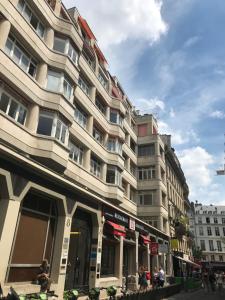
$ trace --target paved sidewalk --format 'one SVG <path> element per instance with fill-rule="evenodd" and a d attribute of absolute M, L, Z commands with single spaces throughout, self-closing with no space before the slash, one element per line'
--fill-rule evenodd
<path fill-rule="evenodd" d="M 182 292 L 163 300 L 220 300 L 225 299 L 225 291 L 224 289 L 220 295 L 218 291 L 214 292 L 211 292 L 207 293 L 202 289 L 194 292 Z"/>

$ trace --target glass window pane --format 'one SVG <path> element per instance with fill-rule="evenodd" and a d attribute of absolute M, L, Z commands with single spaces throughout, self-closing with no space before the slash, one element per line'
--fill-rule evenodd
<path fill-rule="evenodd" d="M 4 93 L 2 93 L 0 100 L 0 110 L 3 110 L 1 111 L 6 112 L 7 110 L 7 109 L 9 102 L 9 97 Z"/>
<path fill-rule="evenodd" d="M 58 121 L 57 119 L 56 131 L 55 136 L 57 139 L 60 139 L 60 136 L 62 124 L 59 119 Z"/>
<path fill-rule="evenodd" d="M 118 113 L 113 111 L 110 111 L 110 122 L 115 123 L 117 123 L 117 117 Z"/>
<path fill-rule="evenodd" d="M 35 77 L 36 73 L 36 66 L 32 61 L 29 66 L 28 73 L 33 77 Z"/>
<path fill-rule="evenodd" d="M 8 55 L 10 55 L 10 53 L 13 47 L 13 41 L 8 38 L 6 42 L 5 49 L 5 50 Z"/>
<path fill-rule="evenodd" d="M 39 134 L 50 136 L 51 136 L 52 129 L 53 123 L 53 115 L 52 117 L 48 117 L 44 115 L 40 115 L 39 118 L 39 122 L 37 132 Z"/>
<path fill-rule="evenodd" d="M 17 120 L 19 123 L 23 125 L 25 121 L 26 115 L 26 109 L 24 107 L 20 106 L 19 111 L 18 117 Z"/>
<path fill-rule="evenodd" d="M 64 125 L 62 126 L 61 139 L 62 143 L 65 143 L 66 135 L 67 131 L 67 127 Z"/>
<path fill-rule="evenodd" d="M 11 100 L 10 108 L 8 114 L 9 116 L 15 119 L 18 108 L 18 105 L 15 101 Z"/>
<path fill-rule="evenodd" d="M 38 35 L 41 37 L 45 36 L 44 35 L 44 33 L 45 29 L 43 25 L 39 22 L 37 30 Z"/>
<path fill-rule="evenodd" d="M 37 20 L 36 16 L 32 15 L 31 17 L 30 24 L 34 27 L 32 28 L 37 29 L 38 23 L 38 18 Z"/>
<path fill-rule="evenodd" d="M 30 22 L 30 20 L 32 13 L 30 9 L 26 6 L 23 13 L 24 17 Z"/>
<path fill-rule="evenodd" d="M 59 92 L 60 90 L 60 85 L 61 75 L 58 73 L 49 71 L 51 72 L 48 73 L 47 88 L 48 89 L 52 91 Z"/>
<path fill-rule="evenodd" d="M 22 56 L 22 54 L 21 50 L 17 47 L 14 48 L 13 57 L 14 61 L 18 64 L 19 64 L 21 56 Z"/>
<path fill-rule="evenodd" d="M 19 0 L 18 5 L 19 6 L 17 6 L 20 12 L 22 12 L 23 8 L 24 8 L 24 4 L 25 4 L 24 0 Z"/>
<path fill-rule="evenodd" d="M 55 37 L 54 42 L 54 44 L 53 49 L 62 53 L 66 52 L 65 51 L 66 40 Z"/>
<path fill-rule="evenodd" d="M 27 71 L 29 64 L 29 60 L 30 62 L 29 58 L 28 58 L 24 55 L 23 55 L 21 60 L 21 64 L 20 64 L 23 70 L 27 72 Z"/>

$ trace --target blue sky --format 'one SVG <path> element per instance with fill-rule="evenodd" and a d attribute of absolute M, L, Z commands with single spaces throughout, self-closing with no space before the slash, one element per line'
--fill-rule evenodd
<path fill-rule="evenodd" d="M 210 204 L 225 204 L 225 176 L 216 176 L 216 169 L 223 167 L 224 163 L 225 101 L 225 40 L 224 36 L 225 18 L 225 9 L 224 0 L 167 0 L 163 1 L 151 0 L 64 0 L 65 5 L 69 7 L 76 6 L 82 15 L 87 21 L 98 39 L 98 43 L 108 60 L 111 73 L 117 76 L 130 99 L 139 110 L 144 113 L 154 113 L 158 119 L 159 128 L 161 133 L 172 134 L 172 142 L 184 170 L 190 190 L 190 200 Z"/>

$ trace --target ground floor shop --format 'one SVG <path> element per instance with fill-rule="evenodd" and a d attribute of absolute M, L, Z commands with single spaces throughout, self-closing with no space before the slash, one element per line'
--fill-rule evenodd
<path fill-rule="evenodd" d="M 39 290 L 35 283 L 39 267 L 43 259 L 47 259 L 49 264 L 53 286 L 57 294 L 62 295 L 63 290 L 78 287 L 86 289 L 96 286 L 109 286 L 113 284 L 120 286 L 125 282 L 131 288 L 135 288 L 137 284 L 138 269 L 140 265 L 146 266 L 146 270 L 151 270 L 162 265 L 166 271 L 169 258 L 169 253 L 160 253 L 158 244 L 169 245 L 168 236 L 114 206 L 109 204 L 99 196 L 81 186 L 77 185 L 33 162 L 29 163 L 27 157 L 20 161 L 3 157 L 0 162 L 0 281 L 4 289 L 14 284 L 19 292 L 31 292 Z"/>

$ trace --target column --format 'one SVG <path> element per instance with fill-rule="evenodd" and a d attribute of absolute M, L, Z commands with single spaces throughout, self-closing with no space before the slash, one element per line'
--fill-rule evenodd
<path fill-rule="evenodd" d="M 106 182 L 107 168 L 107 164 L 106 163 L 102 163 L 101 178 L 104 182 Z"/>
<path fill-rule="evenodd" d="M 89 149 L 87 149 L 84 154 L 84 165 L 85 169 L 89 171 L 90 169 L 91 152 L 91 150 Z"/>
<path fill-rule="evenodd" d="M 0 49 L 4 49 L 6 41 L 8 37 L 10 30 L 11 26 L 10 22 L 6 19 L 5 19 L 0 22 Z"/>
<path fill-rule="evenodd" d="M 39 119 L 39 106 L 36 104 L 32 104 L 29 110 L 29 112 L 28 117 L 26 121 L 26 125 L 31 132 L 36 133 Z"/>
<path fill-rule="evenodd" d="M 45 41 L 47 46 L 51 49 L 53 49 L 54 41 L 54 30 L 50 27 L 49 26 L 46 30 L 45 37 Z"/>
<path fill-rule="evenodd" d="M 138 289 L 138 276 L 139 278 L 138 273 L 139 264 L 138 259 L 138 252 L 139 236 L 139 232 L 135 232 L 135 239 L 136 243 L 135 248 L 135 256 L 136 272 L 136 289 Z"/>
<path fill-rule="evenodd" d="M 92 135 L 93 131 L 93 125 L 94 119 L 92 115 L 91 114 L 88 118 L 87 127 L 88 132 Z"/>
<path fill-rule="evenodd" d="M 42 87 L 46 87 L 46 83 L 47 77 L 48 67 L 46 63 L 44 62 L 38 65 L 36 78 L 38 82 Z"/>
<path fill-rule="evenodd" d="M 103 143 L 106 148 L 107 148 L 108 141 L 109 135 L 110 134 L 106 133 L 105 132 L 104 139 Z"/>
<path fill-rule="evenodd" d="M 127 197 L 130 201 L 130 185 L 131 184 L 127 183 L 127 188 L 126 186 L 127 192 Z"/>
<path fill-rule="evenodd" d="M 96 87 L 94 86 L 93 85 L 90 89 L 90 97 L 93 102 L 95 102 L 96 94 Z"/>
<path fill-rule="evenodd" d="M 9 260 L 12 246 L 17 223 L 20 206 L 20 202 L 19 201 L 15 201 L 11 199 L 4 199 L 1 201 L 8 201 L 8 206 L 4 208 L 6 209 L 5 214 L 5 219 L 2 232 L 0 243 L 0 267 L 1 265 L 0 272 L 0 281 L 2 284 L 5 280 L 5 278 L 6 274 Z"/>

